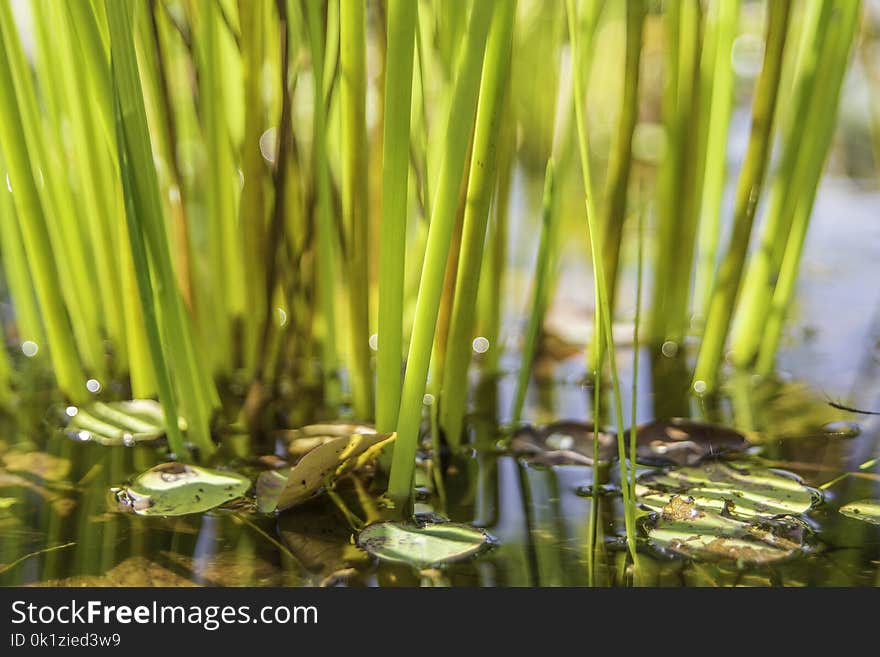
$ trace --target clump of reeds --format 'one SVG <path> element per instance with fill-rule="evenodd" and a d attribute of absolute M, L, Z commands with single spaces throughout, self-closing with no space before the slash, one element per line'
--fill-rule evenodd
<path fill-rule="evenodd" d="M 84 404 L 95 392 L 85 381 L 123 382 L 133 397 L 159 397 L 168 416 L 170 446 L 180 459 L 213 452 L 212 428 L 241 419 L 256 433 L 275 425 L 275 399 L 317 386 L 323 403 L 305 414 L 332 418 L 344 413 L 396 434 L 387 490 L 399 513 L 407 513 L 427 391 L 433 396 L 434 442 L 456 448 L 466 441 L 474 339 L 490 378 L 501 369 L 510 244 L 525 245 L 537 258 L 510 421 L 528 419 L 527 392 L 545 315 L 559 280 L 555 271 L 576 219 L 590 246 L 596 300 L 593 339 L 583 346 L 594 385 L 594 421 L 598 430 L 605 371 L 610 375 L 630 551 L 635 559 L 633 484 L 625 437 L 612 324 L 621 301 L 618 286 L 631 235 L 645 236 L 653 289 L 643 341 L 665 359 L 699 333 L 692 389 L 714 393 L 722 381 L 729 336 L 735 365 L 770 373 L 794 291 L 812 206 L 833 139 L 834 117 L 858 25 L 858 1 L 764 2 L 765 46 L 757 82 L 738 81 L 731 60 L 740 27 L 740 0 L 605 3 L 595 0 L 558 5 L 525 0 L 450 2 L 244 1 L 32 2 L 34 54 L 30 59 L 8 0 L 0 0 L 0 159 L 6 189 L 0 195 L 0 261 L 16 317 L 4 327 L 4 340 L 37 345 L 68 400 Z M 729 239 L 721 244 L 728 133 L 737 86 L 752 96 L 749 147 L 739 169 Z M 544 171 L 544 191 L 535 236 L 510 231 L 518 179 Z M 666 145 L 653 163 L 639 158 L 635 140 L 651 114 L 658 46 L 662 62 L 659 113 Z M 0 404 L 13 400 L 15 373 L 4 350 L 0 355 Z M 586 222 L 563 202 L 573 188 L 585 197 Z M 592 93 L 610 71 L 622 81 L 617 94 Z M 656 208 L 656 222 L 628 229 L 629 218 L 646 210 Z M 748 251 L 755 221 L 762 221 L 758 249 Z M 641 320 L 641 261 L 639 257 L 636 330 Z M 176 430 L 178 413 L 187 419 L 187 439 Z M 632 202 L 636 181 L 641 191 L 639 208 Z"/>

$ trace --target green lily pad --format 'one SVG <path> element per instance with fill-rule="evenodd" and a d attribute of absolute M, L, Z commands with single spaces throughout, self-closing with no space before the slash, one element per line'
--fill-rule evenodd
<path fill-rule="evenodd" d="M 721 462 L 713 462 L 696 467 L 688 467 L 646 474 L 637 481 L 636 494 L 641 504 L 656 512 L 656 516 L 648 528 L 649 542 L 659 550 L 691 558 L 711 561 L 731 560 L 741 564 L 768 564 L 789 558 L 803 550 L 807 526 L 797 517 L 810 509 L 814 500 L 814 492 L 793 475 L 775 470 L 735 466 Z"/>
<path fill-rule="evenodd" d="M 157 465 L 137 477 L 130 485 L 116 491 L 116 499 L 120 504 L 139 515 L 160 516 L 177 516 L 207 511 L 244 495 L 251 486 L 251 480 L 244 476 L 233 472 L 215 470 L 174 462 Z"/>
<path fill-rule="evenodd" d="M 275 502 L 274 507 L 280 510 L 288 509 L 312 497 L 324 484 L 328 479 L 332 481 L 348 471 L 361 466 L 377 455 L 384 446 L 394 439 L 394 434 L 356 433 L 355 434 L 333 438 L 314 447 L 291 468 L 287 472 L 286 482 L 280 488 L 279 475 L 283 476 L 283 471 L 278 471 L 262 473 L 258 480 L 258 506 L 264 511 L 273 509 L 273 497 Z"/>
<path fill-rule="evenodd" d="M 107 403 L 95 402 L 84 407 L 68 406 L 65 413 L 69 419 L 66 429 L 68 435 L 78 440 L 96 442 L 103 445 L 133 445 L 137 443 L 156 440 L 164 436 L 166 427 L 163 409 L 158 402 L 148 399 L 140 399 Z M 181 431 L 186 429 L 185 420 L 179 420 Z"/>
<path fill-rule="evenodd" d="M 840 508 L 839 512 L 843 515 L 866 522 L 880 525 L 880 499 L 865 499 L 847 504 Z"/>
<path fill-rule="evenodd" d="M 687 467 L 647 474 L 639 479 L 635 490 L 641 503 L 656 511 L 661 511 L 675 495 L 689 496 L 694 498 L 696 506 L 703 510 L 719 512 L 726 510 L 742 517 L 769 517 L 785 514 L 802 514 L 812 506 L 815 496 L 814 491 L 806 486 L 794 475 L 776 470 L 735 466 L 720 462 L 713 462 L 696 467 Z"/>
<path fill-rule="evenodd" d="M 773 563 L 789 558 L 804 548 L 804 526 L 798 521 L 790 519 L 779 521 L 740 520 L 711 511 L 699 511 L 690 500 L 677 507 L 678 512 L 689 506 L 687 514 L 663 512 L 648 533 L 649 540 L 657 549 L 686 557 L 708 561 L 731 560 L 743 564 L 759 565 Z"/>
<path fill-rule="evenodd" d="M 427 524 L 394 522 L 389 521 L 370 525 L 361 531 L 357 538 L 357 545 L 378 558 L 385 561 L 408 564 L 420 569 L 441 565 L 469 558 L 491 547 L 496 540 L 483 530 L 467 525 L 448 522 Z"/>

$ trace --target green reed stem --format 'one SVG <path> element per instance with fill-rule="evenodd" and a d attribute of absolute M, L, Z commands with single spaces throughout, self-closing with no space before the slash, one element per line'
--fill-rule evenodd
<path fill-rule="evenodd" d="M 164 352 L 153 292 L 152 281 L 141 215 L 137 206 L 137 193 L 133 182 L 137 173 L 130 160 L 130 148 L 123 130 L 123 119 L 118 92 L 119 87 L 114 85 L 114 102 L 116 109 L 118 152 L 129 239 L 146 334 L 160 400 L 164 413 L 168 443 L 177 459 L 188 461 L 192 457 L 184 442 L 178 423 L 177 405 L 166 353 Z"/>
<path fill-rule="evenodd" d="M 0 54 L 0 75 L 0 113 L 4 117 L 0 124 L 0 145 L 6 165 L 6 181 L 12 191 L 12 196 L 38 303 L 45 323 L 46 334 L 52 354 L 55 376 L 62 391 L 74 402 L 85 399 L 84 377 L 67 311 L 62 296 L 56 261 L 51 249 L 43 197 L 37 189 L 21 114 L 28 111 L 27 107 L 21 108 L 16 98 L 9 56 L 9 35 L 5 28 L 0 33 Z M 7 3 L 0 3 L 4 26 L 12 20 Z"/>
<path fill-rule="evenodd" d="M 53 38 L 60 55 L 54 62 L 61 70 L 61 80 L 64 84 L 62 96 L 69 115 L 69 132 L 76 157 L 75 170 L 79 177 L 82 202 L 78 210 L 90 220 L 82 222 L 88 226 L 95 275 L 92 279 L 100 294 L 103 324 L 116 349 L 119 367 L 124 367 L 127 351 L 117 247 L 120 227 L 116 213 L 115 185 L 107 184 L 116 180 L 112 152 L 104 139 L 98 113 L 94 111 L 95 98 L 84 90 L 94 77 L 84 66 L 92 59 L 84 55 L 84 50 L 77 38 L 77 27 L 68 3 L 57 3 L 50 6 L 60 13 Z M 85 44 L 90 48 L 96 44 Z"/>
<path fill-rule="evenodd" d="M 637 236 L 637 263 L 635 313 L 633 329 L 633 365 L 631 391 L 631 425 L 629 439 L 629 484 L 634 503 L 631 511 L 633 515 L 631 522 L 635 523 L 635 480 L 637 457 L 637 436 L 639 377 L 640 335 L 642 308 L 644 249 L 644 228 L 646 208 L 642 207 L 638 213 Z"/>
<path fill-rule="evenodd" d="M 539 333 L 544 314 L 547 295 L 546 291 L 550 276 L 550 265 L 553 242 L 555 214 L 552 210 L 554 197 L 554 166 L 552 158 L 546 165 L 542 203 L 542 218 L 540 239 L 531 300 L 529 317 L 524 339 L 521 364 L 519 368 L 511 413 L 511 426 L 516 427 L 520 422 L 533 362 L 537 347 Z"/>
<path fill-rule="evenodd" d="M 104 0 L 110 30 L 114 88 L 118 97 L 120 118 L 116 119 L 124 141 L 118 148 L 124 148 L 126 161 L 138 174 L 129 179 L 130 186 L 126 195 L 126 218 L 131 223 L 133 210 L 149 252 L 149 260 L 156 300 L 161 308 L 162 336 L 167 347 L 168 361 L 174 364 L 174 373 L 182 408 L 188 421 L 190 437 L 204 455 L 209 455 L 214 449 L 209 430 L 210 415 L 219 400 L 213 382 L 199 370 L 191 329 L 176 282 L 167 239 L 167 231 L 162 213 L 157 180 L 137 66 L 132 30 L 130 7 L 112 0 Z M 149 322 L 148 308 L 142 307 L 145 322 Z M 158 378 L 161 365 L 154 362 Z M 129 242 L 138 238 L 129 232 Z M 132 243 L 133 258 L 136 244 Z"/>
<path fill-rule="evenodd" d="M 772 371 L 786 316 L 794 294 L 805 240 L 813 205 L 835 130 L 840 94 L 857 28 L 860 3 L 854 0 L 842 0 L 832 4 L 835 14 L 828 19 L 831 25 L 829 37 L 819 59 L 819 68 L 815 88 L 823 91 L 812 95 L 806 125 L 816 127 L 799 135 L 803 150 L 799 153 L 795 175 L 797 195 L 793 219 L 766 321 L 760 329 L 762 337 L 756 367 L 757 373 L 768 374 Z"/>
<path fill-rule="evenodd" d="M 721 203 L 726 177 L 726 159 L 728 131 L 733 104 L 734 71 L 732 64 L 732 49 L 738 26 L 740 0 L 721 0 L 709 7 L 707 34 L 704 55 L 707 68 L 703 71 L 704 85 L 711 84 L 711 89 L 707 92 L 708 104 L 707 132 L 700 212 L 699 252 L 695 276 L 695 304 L 699 309 L 708 302 L 715 270 L 715 266 L 721 223 Z"/>
<path fill-rule="evenodd" d="M 755 359 L 763 338 L 763 330 L 780 270 L 795 212 L 802 194 L 809 191 L 798 179 L 804 173 L 803 160 L 804 141 L 811 140 L 814 133 L 810 121 L 810 110 L 816 95 L 824 95 L 824 90 L 818 83 L 818 69 L 831 22 L 834 6 L 833 2 L 811 2 L 806 5 L 800 45 L 801 58 L 798 62 L 793 98 L 782 141 L 784 150 L 771 182 L 768 208 L 762 230 L 760 245 L 751 257 L 744 281 L 740 304 L 731 340 L 733 362 L 739 366 L 750 365 Z"/>
<path fill-rule="evenodd" d="M 432 210 L 426 250 L 417 300 L 414 323 L 401 399 L 388 493 L 400 513 L 408 512 L 423 401 L 446 264 L 454 226 L 460 186 L 475 113 L 487 33 L 494 9 L 494 3 L 478 2 L 472 6 L 452 94 L 445 131 L 444 152 Z"/>
<path fill-rule="evenodd" d="M 34 292 L 34 286 L 28 266 L 27 257 L 18 219 L 16 218 L 13 198 L 5 186 L 6 165 L 0 155 L 0 260 L 8 289 L 15 311 L 15 321 L 18 344 L 29 340 L 45 347 L 45 336 L 42 321 Z"/>
<path fill-rule="evenodd" d="M 264 27 L 266 3 L 239 0 L 238 4 L 242 36 L 242 67 L 244 96 L 247 100 L 245 107 L 244 141 L 242 145 L 241 165 L 244 180 L 239 211 L 239 221 L 241 229 L 245 286 L 250 291 L 244 329 L 244 362 L 250 371 L 261 358 L 257 351 L 260 338 L 261 320 L 266 314 L 265 295 L 258 293 L 267 286 L 266 262 L 267 258 L 267 204 L 265 193 L 268 170 L 260 149 L 260 138 L 266 129 L 267 113 L 263 101 L 263 65 L 265 60 Z"/>
<path fill-rule="evenodd" d="M 369 343 L 369 210 L 368 187 L 369 173 L 366 116 L 366 44 L 365 5 L 361 2 L 340 2 L 340 105 L 342 113 L 342 217 L 345 236 L 344 257 L 349 309 L 350 366 L 349 371 L 355 416 L 365 421 L 373 417 L 371 358 Z"/>
<path fill-rule="evenodd" d="M 402 346 L 407 201 L 410 139 L 410 117 L 412 97 L 414 40 L 417 21 L 417 4 L 406 0 L 389 0 L 387 8 L 387 46 L 385 88 L 385 118 L 383 138 L 382 193 L 379 254 L 379 292 L 376 415 L 377 431 L 392 432 L 396 426 L 401 394 Z"/>
<path fill-rule="evenodd" d="M 199 104 L 203 125 L 206 168 L 204 201 L 207 220 L 210 226 L 208 234 L 213 290 L 211 301 L 212 320 L 202 326 L 212 326 L 216 332 L 208 353 L 216 372 L 229 368 L 234 353 L 233 326 L 241 321 L 245 314 L 244 271 L 237 208 L 239 181 L 233 157 L 227 117 L 225 87 L 228 75 L 224 69 L 225 54 L 222 39 L 223 26 L 218 3 L 214 0 L 201 0 L 199 4 L 199 55 Z"/>
<path fill-rule="evenodd" d="M 508 92 L 505 98 L 498 141 L 497 187 L 491 221 L 484 250 L 486 254 L 483 265 L 485 273 L 481 275 L 479 295 L 479 322 L 481 334 L 488 341 L 489 349 L 485 356 L 484 372 L 494 374 L 498 372 L 500 358 L 503 349 L 500 339 L 500 332 L 507 257 L 508 221 L 511 188 L 515 158 L 516 139 L 515 132 L 515 122 L 512 115 L 511 100 L 512 93 Z"/>
<path fill-rule="evenodd" d="M 447 345 L 442 388 L 441 421 L 447 440 L 452 447 L 460 445 L 468 391 L 468 367 L 471 359 L 473 334 L 476 315 L 476 306 L 483 252 L 492 197 L 496 184 L 498 141 L 505 96 L 507 92 L 516 7 L 516 0 L 499 0 L 487 44 L 479 97 L 462 232 L 461 245 Z"/>
<path fill-rule="evenodd" d="M 0 28 L 3 32 L 4 50 L 12 85 L 7 90 L 17 99 L 19 118 L 26 146 L 34 188 L 38 190 L 49 242 L 57 271 L 61 295 L 71 320 L 70 325 L 81 363 L 85 370 L 97 376 L 103 375 L 104 363 L 100 325 L 100 300 L 89 274 L 91 256 L 84 223 L 78 220 L 72 188 L 66 182 L 67 165 L 62 161 L 59 147 L 62 141 L 60 112 L 51 113 L 48 127 L 41 120 L 34 78 L 17 33 L 16 26 L 8 2 L 0 3 Z M 40 45 L 37 69 L 41 80 L 48 81 L 42 89 L 46 108 L 56 107 L 63 102 L 58 97 L 63 85 L 59 79 L 60 71 L 45 60 L 51 41 L 43 21 L 37 21 L 37 40 Z M 7 163 L 12 168 L 13 158 L 7 153 Z M 20 212 L 20 221 L 30 220 Z"/>
<path fill-rule="evenodd" d="M 645 0 L 630 0 L 626 5 L 626 37 L 624 72 L 624 87 L 614 147 L 609 160 L 604 197 L 604 216 L 602 222 L 604 241 L 603 263 L 606 270 L 606 279 L 609 283 L 610 307 L 614 313 L 623 227 L 626 216 L 628 193 L 632 160 L 632 146 L 633 136 L 639 116 L 639 83 L 641 64 L 642 38 L 647 8 Z M 592 360 L 599 357 L 602 343 L 601 328 L 597 314 L 593 337 L 593 345 L 590 351 Z M 597 370 L 593 362 L 589 369 Z"/>
<path fill-rule="evenodd" d="M 581 76 L 576 73 L 580 70 L 580 57 L 578 43 L 577 16 L 573 0 L 566 0 L 569 34 L 573 57 L 573 92 L 585 205 L 597 295 L 597 311 L 602 317 L 602 325 L 605 336 L 605 345 L 609 360 L 616 417 L 623 503 L 626 510 L 625 517 L 627 544 L 634 564 L 638 563 L 634 517 L 630 510 L 634 504 L 626 473 L 626 448 L 623 427 L 623 412 L 611 321 L 607 284 L 601 258 L 603 252 L 602 235 L 598 228 L 598 218 L 596 212 L 596 201 L 589 158 L 589 149 L 583 113 L 583 98 Z M 598 388 L 602 382 L 597 378 L 593 384 Z M 594 430 L 600 430 L 597 425 Z"/>
<path fill-rule="evenodd" d="M 317 83 L 324 78 L 325 46 L 323 32 L 321 28 L 320 3 L 316 0 L 306 0 L 306 14 L 312 59 L 313 78 L 316 82 L 313 110 L 313 167 L 316 189 L 315 221 L 318 245 L 317 254 L 317 282 L 323 331 L 322 340 L 322 361 L 325 401 L 331 408 L 337 404 L 340 396 L 337 375 L 338 360 L 336 348 L 335 291 L 335 254 L 337 247 L 334 232 L 335 228 L 331 212 L 331 186 L 327 147 L 327 120 L 324 102 Z"/>
<path fill-rule="evenodd" d="M 738 291 L 756 209 L 771 151 L 774 118 L 791 5 L 790 0 L 779 0 L 769 4 L 766 39 L 763 67 L 757 83 L 752 112 L 752 127 L 744 164 L 740 174 L 734 208 L 732 235 L 714 283 L 709 303 L 704 334 L 694 375 L 694 382 L 705 392 L 714 391 L 717 387 L 726 339 Z"/>

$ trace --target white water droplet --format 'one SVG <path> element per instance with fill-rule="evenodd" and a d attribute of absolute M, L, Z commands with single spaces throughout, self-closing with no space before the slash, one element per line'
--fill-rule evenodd
<path fill-rule="evenodd" d="M 264 159 L 270 163 L 274 163 L 276 158 L 277 138 L 277 131 L 275 127 L 271 127 L 262 134 L 259 140 L 260 151 Z"/>
<path fill-rule="evenodd" d="M 431 393 L 426 393 L 423 398 L 423 402 L 425 406 L 430 406 L 434 403 L 435 399 L 434 395 L 430 394 Z"/>
<path fill-rule="evenodd" d="M 32 341 L 26 341 L 21 344 L 21 349 L 23 353 L 26 357 L 31 358 L 35 356 L 39 352 L 39 347 L 37 343 Z"/>
<path fill-rule="evenodd" d="M 472 344 L 474 352 L 481 354 L 487 352 L 490 347 L 490 344 L 487 338 L 481 336 L 474 339 Z"/>
<path fill-rule="evenodd" d="M 89 392 L 96 393 L 100 391 L 101 385 L 99 381 L 95 379 L 89 379 L 86 383 L 86 387 Z"/>
<path fill-rule="evenodd" d="M 288 315 L 284 308 L 276 307 L 276 313 L 279 327 L 283 327 L 287 324 L 288 320 Z"/>
<path fill-rule="evenodd" d="M 369 336 L 369 344 L 370 348 L 374 351 L 378 351 L 378 333 L 375 333 Z"/>
<path fill-rule="evenodd" d="M 664 356 L 669 358 L 674 357 L 677 353 L 679 348 L 677 343 L 672 341 L 667 341 L 662 344 L 661 348 L 661 352 Z"/>
<path fill-rule="evenodd" d="M 65 413 L 68 417 L 72 417 L 71 418 L 76 416 L 78 412 L 78 408 L 75 406 L 69 406 L 65 408 Z"/>
<path fill-rule="evenodd" d="M 705 381 L 701 380 L 698 380 L 693 383 L 693 389 L 697 394 L 701 394 L 705 393 L 707 389 L 707 385 Z"/>

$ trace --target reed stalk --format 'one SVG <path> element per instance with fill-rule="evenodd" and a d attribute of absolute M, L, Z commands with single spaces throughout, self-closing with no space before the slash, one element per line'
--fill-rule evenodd
<path fill-rule="evenodd" d="M 7 28 L 0 31 L 0 62 L 0 113 L 4 118 L 0 123 L 0 146 L 6 166 L 6 182 L 11 192 L 30 272 L 51 352 L 55 377 L 62 391 L 73 401 L 85 400 L 84 377 L 69 317 L 62 296 L 56 260 L 51 248 L 43 196 L 38 191 L 29 155 L 28 143 L 21 115 L 30 109 L 26 106 L 22 109 L 16 96 L 9 56 L 10 43 Z M 0 3 L 4 29 L 12 20 L 7 3 Z"/>
<path fill-rule="evenodd" d="M 263 68 L 266 46 L 263 39 L 266 3 L 239 0 L 238 5 L 242 37 L 242 58 L 243 92 L 246 99 L 244 135 L 241 157 L 243 184 L 238 219 L 241 230 L 245 285 L 247 290 L 254 291 L 264 290 L 267 284 L 267 201 L 265 192 L 268 170 L 260 149 L 260 139 L 266 128 L 266 109 L 263 99 Z M 265 295 L 251 293 L 245 315 L 244 338 L 244 360 L 248 370 L 253 371 L 260 357 L 259 350 L 261 320 L 266 314 Z"/>
<path fill-rule="evenodd" d="M 318 243 L 316 270 L 322 333 L 321 352 L 325 401 L 332 408 L 338 403 L 340 395 L 337 376 L 338 360 L 336 348 L 336 327 L 334 299 L 336 271 L 334 255 L 337 249 L 334 233 L 335 228 L 331 213 L 331 184 L 328 158 L 326 109 L 320 89 L 320 82 L 324 77 L 325 43 L 321 22 L 319 0 L 306 0 L 306 16 L 315 85 L 313 112 L 313 173 L 316 189 L 316 203 L 314 218 Z"/>
<path fill-rule="evenodd" d="M 700 224 L 698 240 L 699 247 L 695 273 L 695 306 L 701 310 L 708 301 L 714 276 L 716 259 L 721 223 L 721 204 L 727 171 L 726 159 L 728 131 L 733 104 L 734 71 L 732 64 L 732 51 L 738 24 L 740 0 L 721 0 L 710 5 L 707 21 L 708 25 L 704 49 L 702 86 L 707 100 L 707 133 L 705 149 L 705 164 L 702 170 L 702 189 L 700 205 Z"/>
<path fill-rule="evenodd" d="M 89 275 L 91 256 L 83 222 L 77 221 L 75 200 L 67 183 L 66 168 L 57 149 L 50 149 L 49 144 L 61 145 L 61 120 L 59 95 L 63 85 L 58 78 L 60 71 L 46 60 L 45 53 L 50 42 L 49 27 L 38 20 L 37 40 L 41 45 L 37 68 L 40 80 L 49 81 L 40 87 L 45 90 L 45 105 L 56 110 L 51 116 L 50 131 L 42 124 L 34 78 L 24 53 L 9 4 L 0 2 L 0 29 L 3 33 L 4 51 L 10 77 L 7 93 L 13 94 L 18 106 L 18 119 L 26 149 L 34 190 L 46 190 L 38 193 L 52 255 L 55 261 L 53 270 L 57 269 L 61 295 L 71 320 L 70 326 L 83 368 L 96 376 L 102 376 L 105 366 L 100 328 L 101 320 L 100 298 Z M 8 152 L 6 158 L 9 169 L 15 169 L 13 157 Z M 29 217 L 20 210 L 20 221 L 30 221 Z"/>
<path fill-rule="evenodd" d="M 178 423 L 177 401 L 174 392 L 167 356 L 164 352 L 154 296 L 146 243 L 144 237 L 144 230 L 141 224 L 142 216 L 137 206 L 137 193 L 134 186 L 135 170 L 130 160 L 130 149 L 123 130 L 123 118 L 118 91 L 119 87 L 114 84 L 114 103 L 116 107 L 116 115 L 119 162 L 126 214 L 129 241 L 137 283 L 137 287 L 153 369 L 155 373 L 159 397 L 164 413 L 168 443 L 176 459 L 189 461 L 192 457 L 184 442 Z"/>
<path fill-rule="evenodd" d="M 369 175 L 366 118 L 366 31 L 364 2 L 343 2 L 340 6 L 340 106 L 342 114 L 342 178 L 341 182 L 342 218 L 345 241 L 343 250 L 347 288 L 348 304 L 350 365 L 349 374 L 355 416 L 365 422 L 373 417 L 371 358 L 369 344 L 370 329 L 369 314 L 369 202 L 368 193 Z"/>
<path fill-rule="evenodd" d="M 757 83 L 752 111 L 752 126 L 744 164 L 739 176 L 734 209 L 732 234 L 715 280 L 709 302 L 705 328 L 693 380 L 696 389 L 702 392 L 716 391 L 727 337 L 737 295 L 755 214 L 770 156 L 774 119 L 791 4 L 790 0 L 779 0 L 769 4 L 765 48 L 762 70 Z"/>
<path fill-rule="evenodd" d="M 638 563 L 636 548 L 636 529 L 634 523 L 634 491 L 630 490 L 626 469 L 626 443 L 623 428 L 623 412 L 611 321 L 607 283 L 601 257 L 603 250 L 602 235 L 598 225 L 599 219 L 596 212 L 596 196 L 593 184 L 586 127 L 584 120 L 582 84 L 581 77 L 578 73 L 581 64 L 578 43 L 577 14 L 573 0 L 566 0 L 569 36 L 573 55 L 573 94 L 581 170 L 583 180 L 584 200 L 597 293 L 596 308 L 602 318 L 601 322 L 605 340 L 605 351 L 608 355 L 617 425 L 618 446 L 627 541 L 628 548 L 634 564 Z M 594 457 L 599 444 L 594 440 Z M 595 387 L 601 386 L 598 376 L 595 381 Z M 599 431 L 598 421 L 594 421 L 595 431 Z M 601 357 L 597 366 L 603 365 Z"/>
<path fill-rule="evenodd" d="M 802 194 L 809 191 L 798 178 L 806 170 L 799 163 L 803 161 L 804 143 L 813 139 L 808 129 L 814 97 L 824 93 L 818 79 L 818 71 L 828 34 L 835 2 L 813 2 L 806 4 L 794 90 L 782 141 L 783 151 L 771 183 L 769 202 L 758 248 L 751 257 L 743 284 L 739 311 L 734 324 L 731 342 L 732 360 L 738 367 L 750 366 L 755 360 L 763 338 L 763 328 L 771 304 L 796 210 Z"/>
<path fill-rule="evenodd" d="M 546 308 L 548 283 L 551 277 L 550 267 L 554 233 L 555 214 L 553 210 L 554 204 L 554 174 L 553 159 L 546 164 L 542 205 L 542 218 L 540 239 L 534 279 L 528 323 L 525 333 L 521 360 L 511 409 L 510 422 L 512 427 L 516 427 L 520 422 L 534 358 L 537 348 L 539 333 Z"/>
<path fill-rule="evenodd" d="M 496 187 L 498 144 L 505 96 L 507 91 L 517 0 L 505 0 L 497 9 L 487 44 L 478 104 L 462 233 L 461 245 L 444 370 L 441 421 L 448 442 L 455 449 L 461 442 L 462 426 L 467 404 L 468 368 L 471 358 L 483 251 L 493 193 Z"/>
<path fill-rule="evenodd" d="M 162 213 L 157 179 L 134 48 L 130 7 L 110 0 L 104 0 L 110 34 L 114 92 L 119 102 L 117 127 L 124 142 L 119 144 L 127 162 L 138 174 L 129 178 L 126 193 L 126 218 L 129 223 L 135 220 L 149 252 L 149 265 L 157 302 L 161 309 L 161 336 L 167 349 L 167 361 L 174 364 L 174 377 L 183 412 L 188 422 L 188 435 L 204 456 L 210 455 L 214 449 L 209 430 L 210 417 L 219 399 L 212 381 L 199 372 L 192 331 L 176 281 L 167 240 L 168 233 Z M 134 259 L 137 238 L 130 229 L 128 236 Z M 149 309 L 141 302 L 145 323 L 149 323 Z M 151 349 L 158 379 L 160 365 L 155 362 L 155 352 Z M 143 276 L 135 261 L 135 270 L 139 278 Z"/>
<path fill-rule="evenodd" d="M 604 194 L 604 211 L 601 219 L 604 238 L 603 264 L 606 270 L 606 279 L 609 283 L 610 307 L 613 313 L 616 306 L 616 288 L 624 223 L 627 211 L 627 200 L 632 162 L 632 141 L 639 114 L 639 84 L 641 64 L 642 40 L 647 7 L 645 0 L 630 0 L 626 5 L 626 34 L 624 70 L 624 87 L 614 146 L 610 156 Z M 590 351 L 593 361 L 598 358 L 602 343 L 600 322 L 597 315 L 593 336 L 593 345 Z M 596 362 L 591 362 L 589 370 L 596 370 Z"/>
<path fill-rule="evenodd" d="M 426 250 L 416 305 L 415 318 L 403 386 L 389 482 L 388 494 L 399 514 L 409 513 L 415 456 L 422 413 L 423 399 L 447 259 L 456 216 L 459 188 L 462 177 L 475 114 L 486 39 L 495 4 L 480 2 L 472 6 L 458 65 L 446 122 L 443 157 L 432 209 Z"/>
<path fill-rule="evenodd" d="M 410 139 L 410 120 L 413 79 L 413 55 L 417 16 L 417 4 L 406 0 L 389 0 L 387 10 L 387 43 L 383 139 L 382 186 L 379 256 L 379 293 L 376 414 L 377 431 L 392 432 L 396 426 L 402 388 L 403 316 L 406 241 L 406 226 Z"/>
<path fill-rule="evenodd" d="M 245 313 L 245 279 L 237 211 L 239 182 L 233 157 L 231 136 L 228 128 L 224 65 L 226 57 L 222 21 L 219 5 L 215 0 L 200 0 L 198 8 L 199 104 L 205 148 L 204 208 L 210 228 L 207 233 L 212 292 L 211 299 L 212 320 L 203 323 L 203 329 L 211 325 L 215 340 L 209 346 L 208 354 L 216 374 L 230 367 L 237 346 L 233 332 L 243 320 Z"/>
<path fill-rule="evenodd" d="M 834 133 L 841 90 L 858 24 L 860 2 L 853 0 L 844 0 L 828 4 L 834 10 L 827 18 L 830 26 L 827 40 L 818 58 L 819 62 L 814 88 L 823 92 L 812 94 L 807 112 L 806 125 L 816 127 L 812 130 L 796 134 L 801 146 L 793 178 L 795 208 L 779 271 L 779 275 L 765 319 L 757 328 L 761 336 L 755 371 L 761 374 L 769 374 L 773 369 L 785 319 L 793 297 L 808 227 L 815 198 Z"/>
<path fill-rule="evenodd" d="M 0 155 L 0 192 L 0 261 L 2 261 L 6 285 L 14 307 L 17 342 L 22 343 L 27 341 L 46 346 L 43 324 L 34 292 L 34 285 L 28 265 L 26 252 L 12 197 L 5 186 L 6 165 Z"/>

